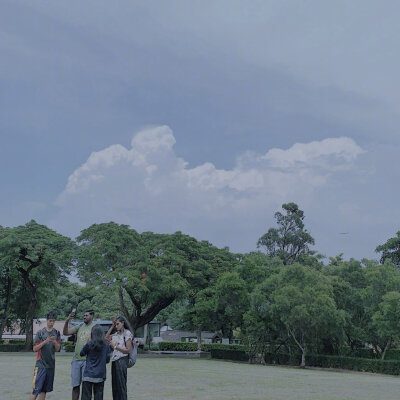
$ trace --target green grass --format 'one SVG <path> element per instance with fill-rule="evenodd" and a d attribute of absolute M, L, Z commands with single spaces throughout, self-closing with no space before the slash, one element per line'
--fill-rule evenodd
<path fill-rule="evenodd" d="M 128 371 L 128 398 L 155 400 L 195 400 L 199 399 L 222 400 L 234 399 L 247 400 L 259 399 L 268 400 L 294 399 L 315 400 L 391 400 L 399 398 L 399 377 L 351 372 L 340 372 L 254 365 L 212 360 L 165 358 L 139 358 L 136 365 Z M 0 400 L 15 400 L 28 399 L 31 392 L 31 384 L 35 355 L 23 353 L 9 354 L 0 354 Z M 48 394 L 47 400 L 70 400 L 70 368 L 71 354 L 57 354 L 54 392 Z M 104 400 L 111 400 L 111 374 L 108 368 Z"/>

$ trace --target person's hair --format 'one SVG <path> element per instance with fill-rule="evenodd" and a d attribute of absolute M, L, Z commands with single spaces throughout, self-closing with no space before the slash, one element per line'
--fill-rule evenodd
<path fill-rule="evenodd" d="M 100 325 L 94 325 L 91 331 L 91 340 L 93 343 L 95 350 L 101 350 L 106 344 L 104 332 Z"/>
<path fill-rule="evenodd" d="M 57 312 L 54 310 L 52 310 L 48 312 L 46 316 L 47 321 L 48 319 L 52 319 L 56 320 L 57 318 Z"/>
<path fill-rule="evenodd" d="M 92 309 L 88 309 L 84 311 L 84 313 L 88 313 L 92 315 L 93 317 L 94 315 L 94 310 Z"/>
<path fill-rule="evenodd" d="M 132 332 L 132 330 L 127 320 L 124 316 L 117 316 L 116 319 L 117 320 L 123 323 L 124 325 L 124 329 L 126 329 Z"/>

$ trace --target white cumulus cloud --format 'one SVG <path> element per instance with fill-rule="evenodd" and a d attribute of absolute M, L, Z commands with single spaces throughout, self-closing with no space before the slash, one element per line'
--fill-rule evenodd
<path fill-rule="evenodd" d="M 207 239 L 219 245 L 228 245 L 233 232 L 252 232 L 254 243 L 264 221 L 259 218 L 267 213 L 271 215 L 282 202 L 310 198 L 316 189 L 327 184 L 331 177 L 343 170 L 353 168 L 356 160 L 363 151 L 352 139 L 345 137 L 333 138 L 307 143 L 297 143 L 288 149 L 269 149 L 265 154 L 245 153 L 238 158 L 234 167 L 230 169 L 217 169 L 210 161 L 190 169 L 186 161 L 176 155 L 174 151 L 175 138 L 171 129 L 166 125 L 146 129 L 134 135 L 129 149 L 117 143 L 90 155 L 86 162 L 71 174 L 63 192 L 58 197 L 59 212 L 52 224 L 59 228 L 75 233 L 91 224 L 112 220 L 130 225 L 139 231 L 148 230 L 163 232 L 183 231 L 203 239 Z"/>

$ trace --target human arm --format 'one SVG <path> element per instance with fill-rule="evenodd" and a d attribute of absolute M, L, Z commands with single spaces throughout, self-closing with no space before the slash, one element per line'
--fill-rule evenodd
<path fill-rule="evenodd" d="M 111 334 L 115 326 L 116 320 L 114 319 L 113 318 L 112 323 L 110 327 L 105 336 L 105 338 L 107 342 L 111 342 Z"/>
<path fill-rule="evenodd" d="M 57 331 L 54 342 L 55 350 L 57 352 L 59 352 L 61 348 L 61 336 L 59 331 L 57 329 L 56 333 Z"/>
<path fill-rule="evenodd" d="M 127 333 L 124 333 L 124 343 L 125 347 L 122 347 L 117 344 L 118 343 L 112 342 L 111 341 L 111 346 L 116 350 L 124 354 L 129 354 L 131 350 L 132 344 L 132 340 L 133 336 L 130 332 L 130 331 L 125 332 Z"/>
<path fill-rule="evenodd" d="M 36 334 L 33 349 L 34 352 L 37 352 L 48 343 L 51 341 L 50 336 L 49 336 L 44 340 L 42 342 L 41 337 L 38 332 L 38 334 Z"/>
<path fill-rule="evenodd" d="M 111 344 L 106 343 L 108 344 L 106 344 L 107 348 L 106 363 L 109 363 L 110 361 L 111 355 L 113 350 L 112 349 L 110 345 Z"/>
<path fill-rule="evenodd" d="M 87 342 L 82 349 L 80 353 L 80 356 L 83 357 L 87 355 L 89 351 L 89 345 Z"/>
<path fill-rule="evenodd" d="M 75 313 L 70 313 L 67 318 L 64 325 L 63 330 L 63 334 L 67 336 L 71 335 L 77 332 L 77 327 L 70 328 L 68 327 L 70 320 L 72 320 L 75 315 Z"/>

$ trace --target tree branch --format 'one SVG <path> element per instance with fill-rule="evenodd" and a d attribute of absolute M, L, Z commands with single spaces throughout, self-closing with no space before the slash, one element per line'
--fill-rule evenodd
<path fill-rule="evenodd" d="M 158 302 L 149 307 L 141 317 L 141 322 L 143 325 L 149 322 L 151 322 L 160 311 L 170 305 L 175 299 L 175 297 L 169 297 L 171 298 L 162 299 Z"/>

